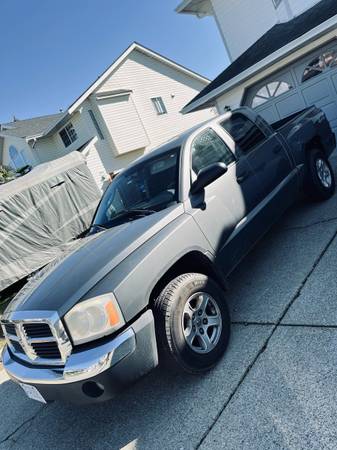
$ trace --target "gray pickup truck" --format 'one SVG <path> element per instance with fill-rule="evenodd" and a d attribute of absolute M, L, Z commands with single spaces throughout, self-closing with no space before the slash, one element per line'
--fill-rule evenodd
<path fill-rule="evenodd" d="M 22 386 L 29 397 L 44 402 L 61 399 L 79 403 L 107 400 L 156 366 L 159 360 L 190 373 L 202 373 L 212 368 L 225 352 L 230 336 L 230 319 L 226 303 L 226 277 L 259 239 L 294 201 L 304 192 L 312 200 L 325 200 L 333 195 L 335 188 L 334 176 L 328 159 L 335 147 L 335 137 L 323 112 L 314 106 L 271 126 L 250 109 L 242 108 L 225 114 L 182 135 L 136 161 L 115 178 L 103 196 L 94 217 L 88 236 L 73 244 L 68 254 L 45 268 L 30 281 L 11 303 L 0 320 L 7 342 L 2 357 L 4 367 L 11 378 Z"/>

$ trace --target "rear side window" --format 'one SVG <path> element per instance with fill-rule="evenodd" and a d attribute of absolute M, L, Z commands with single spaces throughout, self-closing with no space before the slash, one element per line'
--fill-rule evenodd
<path fill-rule="evenodd" d="M 240 148 L 243 152 L 247 153 L 259 144 L 265 141 L 266 137 L 260 129 L 250 120 L 242 114 L 233 114 L 231 117 L 220 124 L 232 137 L 235 142 Z"/>
<path fill-rule="evenodd" d="M 221 139 L 213 129 L 208 129 L 197 136 L 192 143 L 192 169 L 197 175 L 200 171 L 200 170 L 216 162 L 223 162 L 228 165 L 235 161 L 235 157 L 223 140 Z"/>

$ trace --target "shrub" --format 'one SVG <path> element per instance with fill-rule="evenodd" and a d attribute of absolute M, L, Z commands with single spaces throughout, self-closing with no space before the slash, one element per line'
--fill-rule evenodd
<path fill-rule="evenodd" d="M 0 184 L 3 184 L 8 182 L 11 181 L 16 178 L 16 174 L 15 170 L 10 167 L 11 166 L 0 165 Z"/>

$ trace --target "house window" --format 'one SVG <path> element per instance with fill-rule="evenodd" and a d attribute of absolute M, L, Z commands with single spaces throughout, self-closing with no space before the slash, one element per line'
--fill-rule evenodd
<path fill-rule="evenodd" d="M 66 147 L 70 146 L 73 142 L 77 140 L 77 134 L 71 122 L 69 122 L 60 132 L 59 134 L 65 146 Z"/>
<path fill-rule="evenodd" d="M 272 0 L 275 8 L 276 9 L 278 8 L 282 1 L 283 0 Z"/>
<path fill-rule="evenodd" d="M 324 53 L 319 56 L 314 58 L 305 68 L 302 77 L 302 83 L 324 72 L 329 69 L 337 66 L 337 50 L 333 50 Z"/>
<path fill-rule="evenodd" d="M 158 115 L 160 115 L 167 114 L 167 110 L 163 100 L 162 97 L 157 97 L 151 99 Z"/>
<path fill-rule="evenodd" d="M 101 140 L 104 140 L 104 136 L 100 127 L 94 114 L 92 110 L 88 110 L 89 114 L 97 132 Z"/>
<path fill-rule="evenodd" d="M 11 164 L 15 170 L 17 170 L 27 165 L 21 154 L 18 151 L 12 144 L 9 148 L 9 154 L 11 162 Z"/>
<path fill-rule="evenodd" d="M 292 86 L 288 83 L 284 81 L 274 81 L 267 84 L 260 89 L 258 91 L 254 97 L 252 103 L 252 107 L 255 108 L 274 98 L 275 98 L 284 93 L 292 89 Z"/>

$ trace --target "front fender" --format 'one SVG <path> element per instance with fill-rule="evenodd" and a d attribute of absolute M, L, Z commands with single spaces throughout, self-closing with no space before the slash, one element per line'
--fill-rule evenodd
<path fill-rule="evenodd" d="M 183 215 L 167 226 L 140 247 L 128 257 L 87 294 L 88 298 L 108 292 L 113 290 L 120 306 L 126 322 L 130 321 L 140 312 L 148 306 L 151 293 L 153 289 L 159 280 L 176 261 L 186 254 L 192 251 L 199 251 L 203 253 L 212 253 L 209 243 L 191 216 L 187 215 Z"/>

